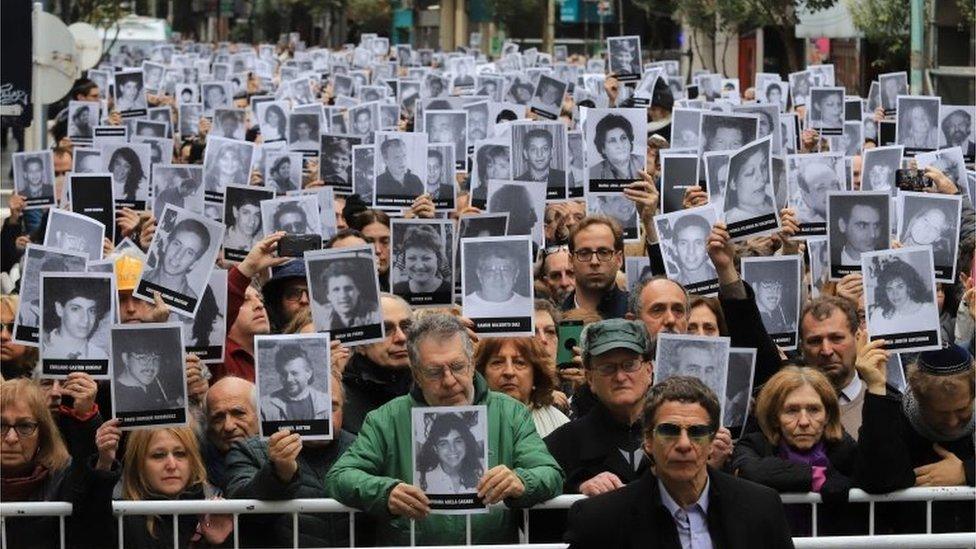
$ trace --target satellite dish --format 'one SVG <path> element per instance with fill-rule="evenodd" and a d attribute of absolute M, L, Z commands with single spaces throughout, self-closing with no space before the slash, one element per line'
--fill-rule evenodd
<path fill-rule="evenodd" d="M 34 90 L 35 99 L 44 104 L 49 104 L 59 100 L 70 91 L 74 82 L 80 74 L 79 60 L 74 37 L 63 22 L 57 17 L 46 12 L 34 12 L 38 16 L 34 44 L 34 66 L 37 71 L 38 83 Z M 44 36 L 43 40 L 37 39 Z"/>
<path fill-rule="evenodd" d="M 78 65 L 80 70 L 86 70 L 95 66 L 101 58 L 102 52 L 102 40 L 96 28 L 87 23 L 81 22 L 77 22 L 67 27 L 69 32 L 73 35 L 78 55 Z"/>

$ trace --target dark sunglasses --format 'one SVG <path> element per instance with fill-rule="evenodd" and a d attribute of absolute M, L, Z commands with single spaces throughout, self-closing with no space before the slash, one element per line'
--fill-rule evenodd
<path fill-rule="evenodd" d="M 655 426 L 654 431 L 655 435 L 667 441 L 674 441 L 680 438 L 683 431 L 687 432 L 688 438 L 693 442 L 697 444 L 702 444 L 710 440 L 714 433 L 713 429 L 710 425 L 704 424 L 691 425 L 687 427 L 672 423 L 660 423 Z"/>

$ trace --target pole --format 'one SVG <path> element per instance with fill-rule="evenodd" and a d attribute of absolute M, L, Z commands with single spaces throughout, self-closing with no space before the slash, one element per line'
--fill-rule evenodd
<path fill-rule="evenodd" d="M 543 32 L 542 51 L 553 54 L 554 36 L 555 3 L 555 0 L 547 0 L 547 12 Z"/>
<path fill-rule="evenodd" d="M 37 44 L 40 39 L 40 34 L 39 23 L 43 6 L 41 2 L 35 2 L 33 5 L 32 18 L 32 88 L 31 92 L 32 120 L 31 130 L 32 134 L 33 150 L 43 150 L 43 139 L 45 131 L 42 113 L 42 108 L 41 101 L 39 97 L 40 81 L 40 61 L 37 51 L 38 51 Z"/>
<path fill-rule="evenodd" d="M 924 0 L 911 0 L 911 52 L 910 56 L 911 68 L 910 83 L 911 93 L 917 95 L 922 93 L 923 83 L 923 72 L 925 65 L 923 53 L 924 35 Z"/>

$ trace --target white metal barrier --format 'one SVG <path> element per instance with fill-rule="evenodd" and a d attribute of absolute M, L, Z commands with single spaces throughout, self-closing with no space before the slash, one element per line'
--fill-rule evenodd
<path fill-rule="evenodd" d="M 851 489 L 848 500 L 853 503 L 867 503 L 869 507 L 869 532 L 867 536 L 841 536 L 817 537 L 817 510 L 822 501 L 820 494 L 782 494 L 784 504 L 810 504 L 814 537 L 793 538 L 797 548 L 812 548 L 937 547 L 976 547 L 976 532 L 932 534 L 932 503 L 938 501 L 976 501 L 976 487 L 957 487 L 911 488 L 886 494 L 870 494 L 858 489 Z M 239 547 L 238 520 L 241 514 L 292 514 L 293 546 L 298 547 L 299 514 L 332 513 L 348 513 L 350 517 L 349 533 L 351 546 L 355 546 L 355 518 L 358 511 L 331 499 L 301 499 L 273 501 L 236 499 L 232 500 L 114 501 L 112 505 L 119 524 L 119 546 L 124 547 L 122 520 L 125 515 L 171 515 L 173 522 L 174 544 L 179 536 L 178 515 L 183 514 L 232 514 L 234 522 L 234 548 Z M 875 536 L 875 503 L 908 502 L 926 502 L 926 534 Z M 0 503 L 0 533 L 2 544 L 6 547 L 6 518 L 37 516 L 58 516 L 60 524 L 61 546 L 65 545 L 64 518 L 72 513 L 72 504 L 64 502 L 19 502 L 15 503 Z M 565 544 L 528 544 L 529 514 L 525 509 L 520 545 L 490 545 L 494 549 L 509 547 L 523 549 L 565 549 Z M 580 495 L 564 495 L 542 503 L 531 509 L 567 509 L 576 501 L 587 497 Z M 469 515 L 466 522 L 466 545 L 457 547 L 472 548 L 471 541 L 471 524 Z M 411 544 L 414 540 L 414 528 L 411 522 Z"/>

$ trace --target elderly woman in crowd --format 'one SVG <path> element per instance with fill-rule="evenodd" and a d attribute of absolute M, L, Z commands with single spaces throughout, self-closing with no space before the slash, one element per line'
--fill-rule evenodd
<path fill-rule="evenodd" d="M 781 492 L 818 492 L 824 497 L 825 503 L 844 503 L 852 483 L 858 444 L 845 432 L 841 423 L 838 398 L 828 379 L 816 369 L 788 366 L 773 375 L 765 384 L 757 399 L 755 412 L 761 431 L 748 434 L 741 438 L 735 447 L 732 458 L 732 469 L 738 476 L 776 489 Z M 844 518 L 850 514 L 848 509 L 824 504 L 818 531 L 823 532 L 825 527 L 839 534 L 846 529 Z M 793 535 L 811 535 L 808 509 L 803 508 L 789 515 Z"/>
<path fill-rule="evenodd" d="M 475 355 L 475 363 L 477 371 L 484 375 L 490 389 L 505 393 L 529 407 L 538 433 L 543 438 L 560 426 L 570 421 L 565 415 L 553 406 L 553 393 L 555 386 L 554 374 L 552 365 L 553 359 L 542 344 L 535 338 L 490 338 L 481 342 Z"/>
<path fill-rule="evenodd" d="M 30 347 L 13 342 L 13 329 L 19 302 L 19 295 L 2 295 L 0 299 L 0 366 L 4 380 L 22 376 L 31 371 L 38 358 L 38 348 Z"/>

